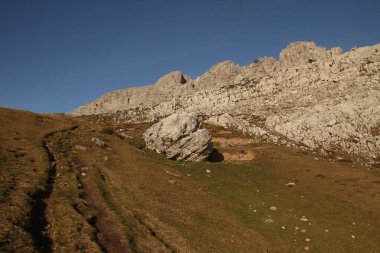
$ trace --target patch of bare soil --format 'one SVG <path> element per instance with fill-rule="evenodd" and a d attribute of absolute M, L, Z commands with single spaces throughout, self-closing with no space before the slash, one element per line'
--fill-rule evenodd
<path fill-rule="evenodd" d="M 232 131 L 230 130 L 220 130 L 219 129 L 218 134 L 232 134 Z"/>
<path fill-rule="evenodd" d="M 228 138 L 224 137 L 213 137 L 212 140 L 213 143 L 218 143 L 222 146 L 228 147 L 229 146 L 247 145 L 253 143 L 253 140 L 249 138 L 239 137 L 232 137 Z"/>
<path fill-rule="evenodd" d="M 124 253 L 134 252 L 133 247 L 123 231 L 119 227 L 119 222 L 117 217 L 106 205 L 96 184 L 88 175 L 88 168 L 79 158 L 74 156 L 72 159 L 74 167 L 78 171 L 77 176 L 78 180 L 80 183 L 82 191 L 82 197 L 89 208 L 96 212 L 96 216 L 91 222 L 93 226 L 95 226 L 97 234 L 96 235 L 98 244 L 105 252 L 112 253 Z"/>
<path fill-rule="evenodd" d="M 109 188 L 112 183 L 107 179 L 104 171 L 92 162 L 97 161 L 104 161 L 104 154 L 108 154 L 110 158 L 114 156 L 114 150 L 107 140 L 107 144 L 103 147 L 99 147 L 95 145 L 89 150 L 84 150 L 81 152 L 72 152 L 70 155 L 77 177 L 81 190 L 81 196 L 85 202 L 87 209 L 96 214 L 89 222 L 96 228 L 96 241 L 103 251 L 108 252 L 130 252 L 153 253 L 157 252 L 168 253 L 177 251 L 160 236 L 162 228 L 157 222 L 152 223 L 152 219 L 128 207 L 121 206 L 119 201 L 115 201 Z M 81 130 L 75 132 L 67 141 L 78 141 L 84 143 L 89 140 L 94 133 L 94 129 L 88 132 Z M 104 137 L 115 139 L 120 141 L 121 139 L 112 134 L 106 133 L 102 133 Z M 106 163 L 110 164 L 109 157 Z M 123 198 L 128 197 L 127 193 Z M 182 251 L 186 253 L 191 251 Z"/>
<path fill-rule="evenodd" d="M 214 129 L 214 134 L 212 138 L 212 141 L 216 147 L 218 151 L 218 157 L 217 161 L 223 161 L 221 160 L 230 161 L 249 161 L 255 159 L 256 155 L 252 148 L 252 144 L 255 142 L 251 138 L 247 137 L 243 137 L 233 136 L 233 131 L 229 130 L 218 130 Z M 213 158 L 210 159 L 213 160 Z"/>
<path fill-rule="evenodd" d="M 256 156 L 253 150 L 249 149 L 245 149 L 235 153 L 233 153 L 225 151 L 221 151 L 221 153 L 223 156 L 225 161 L 249 161 L 255 159 Z"/>

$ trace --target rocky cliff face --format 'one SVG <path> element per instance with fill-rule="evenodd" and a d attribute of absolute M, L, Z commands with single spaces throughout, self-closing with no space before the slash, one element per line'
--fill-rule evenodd
<path fill-rule="evenodd" d="M 177 71 L 173 72 L 162 78 L 154 85 L 111 92 L 89 104 L 75 110 L 71 115 L 80 115 L 106 113 L 113 113 L 117 121 L 152 121 L 179 111 L 193 112 L 202 115 L 212 123 L 238 128 L 247 133 L 276 143 L 282 137 L 306 147 L 324 152 L 337 150 L 366 157 L 380 157 L 380 44 L 374 46 L 358 48 L 345 53 L 340 48 L 326 49 L 318 46 L 311 42 L 294 42 L 281 52 L 279 61 L 273 58 L 263 58 L 242 67 L 228 61 L 216 65 L 203 75 L 193 80 Z"/>

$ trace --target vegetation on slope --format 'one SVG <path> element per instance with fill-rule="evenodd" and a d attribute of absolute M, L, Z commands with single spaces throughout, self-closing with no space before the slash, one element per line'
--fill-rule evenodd
<path fill-rule="evenodd" d="M 110 125 L 108 121 L 98 121 L 98 117 L 68 119 L 62 116 L 42 115 L 5 109 L 0 109 L 0 144 L 1 202 L 0 252 L 278 252 L 379 252 L 380 218 L 380 176 L 374 172 L 358 167 L 348 162 L 332 163 L 314 154 L 294 149 L 253 142 L 239 133 L 208 125 L 222 159 L 217 162 L 184 163 L 167 160 L 161 155 L 144 149 L 142 134 L 150 124 L 134 124 Z M 285 186 L 292 181 L 293 187 Z"/>

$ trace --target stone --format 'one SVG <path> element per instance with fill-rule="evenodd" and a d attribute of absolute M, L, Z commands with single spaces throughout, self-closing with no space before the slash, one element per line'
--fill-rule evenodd
<path fill-rule="evenodd" d="M 325 48 L 318 46 L 313 42 L 300 41 L 298 42 L 290 43 L 287 47 L 280 52 L 280 65 L 287 67 L 293 67 L 298 65 L 311 63 L 332 58 L 332 55 L 337 56 L 341 54 L 342 50 L 339 48 L 333 48 L 332 51 L 326 50 Z"/>
<path fill-rule="evenodd" d="M 295 186 L 295 183 L 294 182 L 290 182 L 286 184 L 287 187 L 291 187 Z"/>
<path fill-rule="evenodd" d="M 227 85 L 233 83 L 237 75 L 239 75 L 241 71 L 239 65 L 236 64 L 229 60 L 215 65 L 208 71 L 194 81 L 194 85 L 195 89 L 200 90 L 205 90 L 218 87 L 218 86 Z"/>
<path fill-rule="evenodd" d="M 155 83 L 155 87 L 158 87 L 164 89 L 173 88 L 177 88 L 175 87 L 180 86 L 190 82 L 191 80 L 191 78 L 187 75 L 182 74 L 180 71 L 174 71 L 162 77 Z"/>
<path fill-rule="evenodd" d="M 269 209 L 272 211 L 277 211 L 277 207 L 275 206 L 271 206 Z"/>
<path fill-rule="evenodd" d="M 274 222 L 274 220 L 270 218 L 269 218 L 264 221 L 264 222 L 268 224 L 273 224 Z"/>
<path fill-rule="evenodd" d="M 82 151 L 86 151 L 87 150 L 86 147 L 85 147 L 81 145 L 76 145 L 75 144 L 74 149 Z"/>
<path fill-rule="evenodd" d="M 176 113 L 151 126 L 143 135 L 148 149 L 155 150 L 156 152 L 165 154 L 167 158 L 182 161 L 194 161 L 196 162 L 206 160 L 213 150 L 213 146 L 211 142 L 211 136 L 207 130 L 203 128 L 201 119 L 193 114 L 185 113 Z"/>
<path fill-rule="evenodd" d="M 177 71 L 172 72 L 152 85 L 125 89 L 108 93 L 92 102 L 73 111 L 69 115 L 76 116 L 94 114 L 112 113 L 116 122 L 152 122 L 182 111 L 203 116 L 208 123 L 234 128 L 248 135 L 261 138 L 267 141 L 282 144 L 285 137 L 288 141 L 284 144 L 303 146 L 309 150 L 337 151 L 366 158 L 377 156 L 380 151 L 380 91 L 378 87 L 380 80 L 380 44 L 357 48 L 344 53 L 341 48 L 326 49 L 313 42 L 294 42 L 282 50 L 278 61 L 272 57 L 265 57 L 241 67 L 228 60 L 216 65 L 199 77 L 193 80 Z"/>
<path fill-rule="evenodd" d="M 97 138 L 93 137 L 92 139 L 91 137 L 91 141 L 96 144 L 96 145 L 100 147 L 104 147 L 105 146 L 105 142 Z"/>

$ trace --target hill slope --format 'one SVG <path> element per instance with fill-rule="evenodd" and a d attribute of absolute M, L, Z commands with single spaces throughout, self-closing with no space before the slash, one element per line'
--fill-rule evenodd
<path fill-rule="evenodd" d="M 99 116 L 68 118 L 62 116 L 44 115 L 5 109 L 0 109 L 0 146 L 1 150 L 0 179 L 1 203 L 0 252 L 272 252 L 305 252 L 305 248 L 312 252 L 379 252 L 380 204 L 380 175 L 361 167 L 355 167 L 347 160 L 336 162 L 325 160 L 315 154 L 298 149 L 260 143 L 231 129 L 205 125 L 212 135 L 216 147 L 226 160 L 217 162 L 185 163 L 168 160 L 160 155 L 145 149 L 142 134 L 151 124 L 116 123 Z M 293 187 L 286 186 L 293 181 Z"/>

